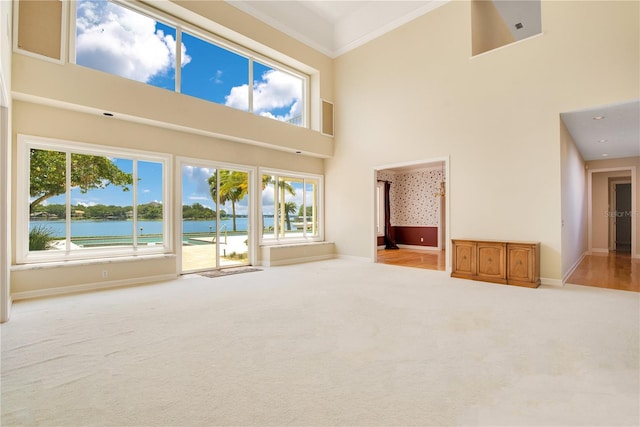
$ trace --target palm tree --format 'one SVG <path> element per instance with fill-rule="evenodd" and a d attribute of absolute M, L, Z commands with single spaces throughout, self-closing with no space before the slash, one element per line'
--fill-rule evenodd
<path fill-rule="evenodd" d="M 291 202 L 285 202 L 285 191 L 295 197 L 295 190 L 291 183 L 282 179 L 278 179 L 278 188 L 280 192 L 279 201 L 280 206 L 279 211 L 281 212 L 280 219 L 280 234 L 284 237 L 285 228 L 284 227 L 286 217 L 287 229 L 291 231 L 290 220 L 288 214 L 291 213 L 295 213 L 295 203 Z M 263 190 L 270 184 L 274 183 L 274 177 L 269 175 L 262 175 L 262 188 Z M 287 203 L 292 203 L 294 207 L 293 211 L 288 210 Z"/>
<path fill-rule="evenodd" d="M 244 172 L 225 170 L 219 170 L 217 174 L 213 174 L 208 180 L 211 195 L 215 203 L 223 205 L 229 200 L 232 205 L 232 210 L 233 232 L 237 231 L 236 222 L 236 214 L 235 203 L 243 199 L 248 192 L 248 174 Z M 220 182 L 218 186 L 217 177 L 218 173 L 220 177 Z M 218 187 L 219 189 L 219 202 L 218 199 Z"/>
<path fill-rule="evenodd" d="M 296 212 L 297 206 L 295 202 L 286 202 L 284 205 L 284 212 L 282 212 L 282 216 L 283 216 L 286 222 L 287 230 L 291 232 L 291 225 L 290 214 L 295 214 Z"/>

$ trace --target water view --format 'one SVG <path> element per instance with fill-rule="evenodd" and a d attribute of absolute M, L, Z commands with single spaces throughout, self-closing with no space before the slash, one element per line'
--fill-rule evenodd
<path fill-rule="evenodd" d="M 106 238 L 122 237 L 131 239 L 133 232 L 133 222 L 129 220 L 77 220 L 71 222 L 71 238 L 78 243 L 84 243 L 79 241 L 88 238 L 104 244 Z M 185 242 L 194 243 L 189 237 L 212 235 L 216 230 L 216 220 L 187 220 L 183 223 L 183 234 Z M 158 242 L 162 240 L 163 221 L 141 220 L 137 222 L 139 238 L 141 242 Z M 57 239 L 64 239 L 66 232 L 66 222 L 62 220 L 39 220 L 30 222 L 30 231 L 39 226 L 51 231 L 53 237 Z M 233 234 L 233 218 L 220 220 L 220 233 L 225 234 Z M 248 218 L 239 216 L 236 220 L 237 234 L 246 234 L 248 229 Z M 273 226 L 273 217 L 264 217 L 265 228 Z"/>

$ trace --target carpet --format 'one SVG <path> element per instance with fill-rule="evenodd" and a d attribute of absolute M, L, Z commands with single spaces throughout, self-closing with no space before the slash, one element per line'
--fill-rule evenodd
<path fill-rule="evenodd" d="M 262 271 L 262 269 L 253 267 L 234 267 L 230 268 L 211 270 L 196 273 L 199 275 L 210 278 L 214 278 L 231 275 L 246 273 L 253 272 Z"/>
<path fill-rule="evenodd" d="M 10 321 L 1 325 L 1 426 L 557 426 L 638 426 L 640 419 L 640 297 L 638 293 L 578 286 L 523 288 L 450 278 L 447 273 L 343 259 L 337 259 L 296 265 L 265 268 L 260 274 L 232 275 L 211 284 L 211 279 L 193 274 L 163 283 L 15 302 Z"/>

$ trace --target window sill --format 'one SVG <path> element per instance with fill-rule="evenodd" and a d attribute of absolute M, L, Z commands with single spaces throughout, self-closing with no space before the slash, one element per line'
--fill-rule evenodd
<path fill-rule="evenodd" d="M 149 255 L 134 255 L 119 257 L 85 259 L 57 261 L 35 262 L 22 264 L 12 265 L 10 269 L 12 271 L 21 271 L 54 268 L 77 266 L 96 265 L 116 263 L 166 259 L 176 259 L 176 254 L 151 254 Z"/>

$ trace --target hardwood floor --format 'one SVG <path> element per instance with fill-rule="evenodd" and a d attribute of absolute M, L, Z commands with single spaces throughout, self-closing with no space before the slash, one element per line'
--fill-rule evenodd
<path fill-rule="evenodd" d="M 377 262 L 380 263 L 435 270 L 445 270 L 446 260 L 445 251 L 429 250 L 419 250 L 400 248 L 402 249 L 377 249 Z"/>
<path fill-rule="evenodd" d="M 579 265 L 567 280 L 567 283 L 588 286 L 640 292 L 640 260 L 631 258 L 630 254 L 618 253 L 613 252 L 608 254 L 594 254 L 585 256 Z"/>
<path fill-rule="evenodd" d="M 566 282 L 571 284 L 640 292 L 640 260 L 631 258 L 629 254 L 613 253 L 607 254 L 599 254 L 587 255 Z M 434 251 L 406 249 L 389 250 L 377 249 L 377 262 L 382 263 L 410 267 L 437 270 L 444 270 L 446 263 L 445 251 Z"/>

